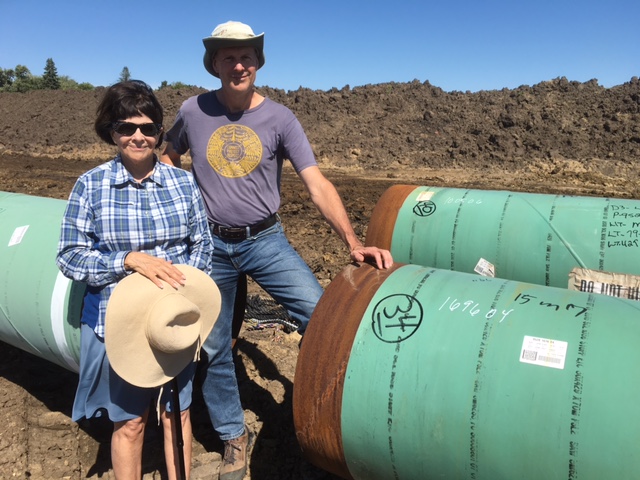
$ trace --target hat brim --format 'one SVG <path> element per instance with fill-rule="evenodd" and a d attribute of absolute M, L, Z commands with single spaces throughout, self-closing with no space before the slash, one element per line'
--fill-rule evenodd
<path fill-rule="evenodd" d="M 210 333 L 219 315 L 221 304 L 221 296 L 217 286 L 210 276 L 197 268 L 186 265 L 175 265 L 185 274 L 186 284 L 175 289 L 167 284 L 162 290 L 147 278 L 137 273 L 132 274 L 121 280 L 114 290 L 108 302 L 105 323 L 105 348 L 111 366 L 120 377 L 133 385 L 148 388 L 155 387 L 165 384 L 175 377 L 190 363 L 194 361 L 201 345 Z M 151 347 L 146 336 L 146 321 L 148 308 L 160 298 L 177 292 L 199 307 L 200 313 L 200 339 L 190 347 L 176 353 L 168 354 Z"/>
<path fill-rule="evenodd" d="M 212 61 L 216 51 L 222 48 L 237 47 L 254 47 L 258 53 L 258 70 L 264 65 L 265 61 L 263 48 L 264 44 L 264 33 L 252 37 L 248 37 L 243 39 L 231 38 L 227 38 L 207 37 L 202 40 L 205 47 L 205 51 L 203 61 L 205 69 L 212 75 L 219 78 L 219 75 L 213 70 Z"/>

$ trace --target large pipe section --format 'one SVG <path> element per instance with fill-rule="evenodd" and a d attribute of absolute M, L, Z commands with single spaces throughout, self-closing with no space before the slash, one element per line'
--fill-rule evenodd
<path fill-rule="evenodd" d="M 640 201 L 636 200 L 445 188 L 422 186 L 398 185 L 389 188 L 381 197 L 375 207 L 369 224 L 365 243 L 390 249 L 396 261 L 470 273 L 483 266 L 483 260 L 494 267 L 490 275 L 511 280 L 567 288 L 570 271 L 575 267 L 640 275 Z"/>
<path fill-rule="evenodd" d="M 636 414 L 640 383 L 636 381 L 640 355 L 636 340 L 640 338 L 639 303 L 635 301 L 415 265 L 396 265 L 388 272 L 365 264 L 349 266 L 329 284 L 313 315 L 299 353 L 293 395 L 294 421 L 298 440 L 305 456 L 313 463 L 345 479 L 376 480 L 400 479 L 551 480 L 637 479 L 640 468 L 640 416 Z"/>
<path fill-rule="evenodd" d="M 80 344 L 79 324 L 83 294 L 85 289 L 84 284 L 72 281 L 62 275 L 55 262 L 61 222 L 67 201 L 20 194 L 0 192 L 0 340 L 73 371 L 78 372 Z"/>

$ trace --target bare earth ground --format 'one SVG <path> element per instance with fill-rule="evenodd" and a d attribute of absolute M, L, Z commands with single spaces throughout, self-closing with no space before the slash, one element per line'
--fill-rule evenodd
<path fill-rule="evenodd" d="M 333 181 L 342 196 L 357 233 L 364 239 L 369 218 L 380 195 L 394 183 L 628 198 L 640 198 L 637 180 L 640 151 L 640 82 L 635 77 L 628 83 L 607 90 L 594 82 L 580 83 L 559 79 L 520 89 L 473 93 L 445 92 L 426 83 L 386 84 L 339 90 L 284 92 L 265 88 L 263 93 L 289 106 L 301 119 L 325 174 Z M 78 375 L 0 342 L 0 478 L 46 479 L 112 478 L 109 457 L 110 425 L 99 422 L 75 424 L 69 418 Z M 112 151 L 98 143 L 91 129 L 95 108 L 102 91 L 90 92 L 31 92 L 27 94 L 0 94 L 0 190 L 65 199 L 78 175 L 112 156 Z M 297 339 L 278 328 L 255 329 L 246 321 L 237 346 L 237 371 L 248 424 L 257 434 L 248 477 L 254 480 L 337 478 L 307 463 L 299 452 L 292 419 L 292 393 L 298 349 Z M 310 203 L 295 174 L 287 167 L 283 178 L 281 215 L 289 238 L 325 287 L 349 261 L 347 252 Z M 192 479 L 216 478 L 222 447 L 211 428 L 197 389 L 192 410 L 195 440 Z M 163 478 L 162 440 L 157 427 L 149 426 L 144 454 L 144 478 Z M 185 91 L 163 90 L 158 95 L 166 110 L 165 125 L 169 126 L 182 100 L 202 90 Z M 249 295 L 267 297 L 251 283 Z"/>

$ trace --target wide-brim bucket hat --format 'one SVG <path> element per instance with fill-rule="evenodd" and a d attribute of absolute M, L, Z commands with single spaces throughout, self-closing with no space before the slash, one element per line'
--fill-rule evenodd
<path fill-rule="evenodd" d="M 149 388 L 165 384 L 175 377 L 187 366 L 198 358 L 200 347 L 211 331 L 219 315 L 221 304 L 221 297 L 218 287 L 208 274 L 194 267 L 177 264 L 177 268 L 183 272 L 186 278 L 185 285 L 176 289 L 166 283 L 162 289 L 147 278 L 136 272 L 121 280 L 116 286 L 107 304 L 105 324 L 105 345 L 107 356 L 112 367 L 117 374 L 132 385 Z"/>
<path fill-rule="evenodd" d="M 256 49 L 258 57 L 258 70 L 265 64 L 265 58 L 263 50 L 264 42 L 264 32 L 256 36 L 251 27 L 243 23 L 235 21 L 229 21 L 216 26 L 210 36 L 203 39 L 205 50 L 203 61 L 206 70 L 212 75 L 219 78 L 219 76 L 214 70 L 212 64 L 212 60 L 217 50 L 221 48 L 250 46 Z"/>

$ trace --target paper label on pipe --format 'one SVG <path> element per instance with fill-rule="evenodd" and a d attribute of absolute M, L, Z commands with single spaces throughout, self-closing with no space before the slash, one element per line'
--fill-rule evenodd
<path fill-rule="evenodd" d="M 21 243 L 29 227 L 28 225 L 25 226 L 17 227 L 10 238 L 8 245 L 10 247 L 17 244 Z"/>
<path fill-rule="evenodd" d="M 435 193 L 436 192 L 430 191 L 424 191 L 419 193 L 416 199 L 417 202 L 427 201 L 431 200 L 431 199 Z"/>
<path fill-rule="evenodd" d="M 640 301 L 640 276 L 631 274 L 595 270 L 578 267 L 574 267 L 569 274 L 569 281 L 568 286 L 569 290 L 600 294 L 633 300 Z"/>
<path fill-rule="evenodd" d="M 482 258 L 480 258 L 474 269 L 475 272 L 483 276 L 494 278 L 495 276 L 495 267 L 493 264 Z"/>
<path fill-rule="evenodd" d="M 558 369 L 564 369 L 568 344 L 564 341 L 548 339 L 530 336 L 525 336 L 520 354 L 520 362 Z"/>

